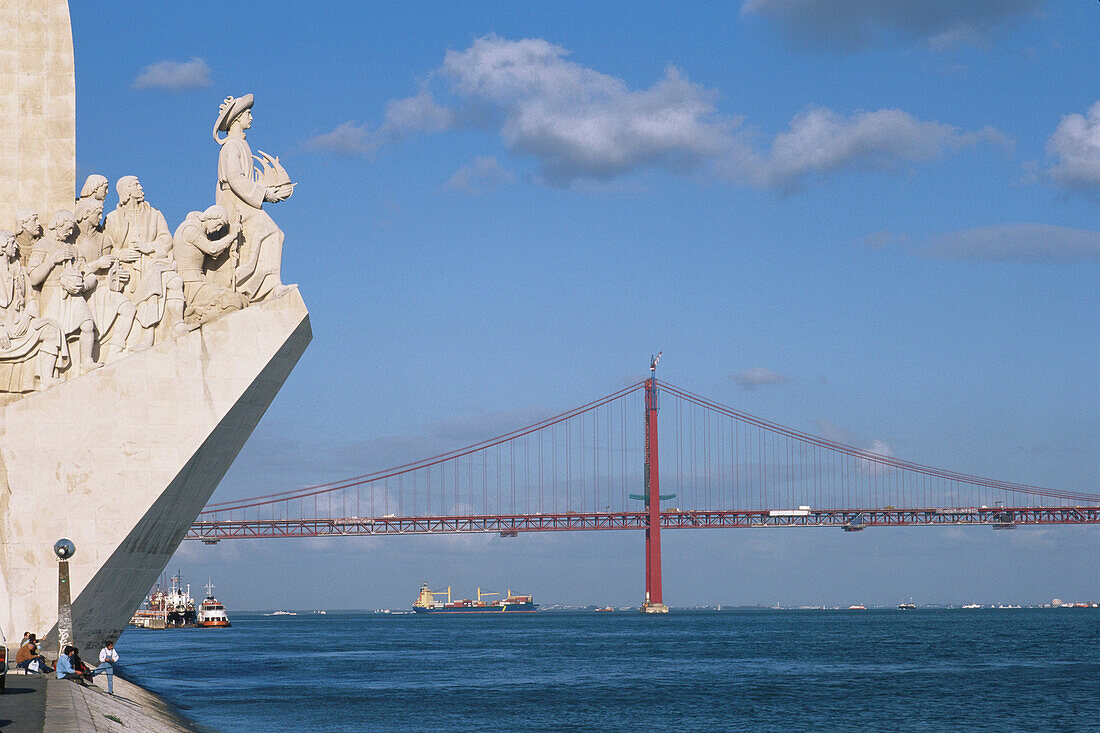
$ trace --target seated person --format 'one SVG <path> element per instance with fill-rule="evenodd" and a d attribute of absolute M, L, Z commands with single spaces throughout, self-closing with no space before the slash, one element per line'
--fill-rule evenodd
<path fill-rule="evenodd" d="M 19 649 L 16 656 L 16 666 L 31 672 L 39 672 L 43 673 L 53 671 L 45 658 L 38 653 L 38 648 L 36 636 L 34 634 L 30 634 L 26 641 Z M 38 662 L 34 670 L 31 670 L 31 664 L 34 660 Z"/>
<path fill-rule="evenodd" d="M 81 658 L 78 650 L 74 647 L 72 658 L 71 657 L 72 664 L 77 673 L 81 675 L 86 682 L 92 682 L 94 675 L 92 670 Z"/>
<path fill-rule="evenodd" d="M 65 646 L 56 666 L 56 675 L 57 679 L 67 679 L 83 685 L 87 684 L 83 675 L 81 675 L 74 664 L 74 657 L 79 661 L 75 647 L 68 645 Z"/>

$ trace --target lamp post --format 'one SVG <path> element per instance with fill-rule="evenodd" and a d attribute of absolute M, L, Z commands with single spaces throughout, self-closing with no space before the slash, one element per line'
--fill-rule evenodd
<path fill-rule="evenodd" d="M 59 654 L 63 652 L 65 647 L 74 644 L 69 571 L 69 565 L 68 560 L 75 555 L 75 544 L 67 538 L 63 538 L 54 543 L 53 550 L 59 561 L 58 566 L 58 620 L 57 624 L 58 632 Z"/>

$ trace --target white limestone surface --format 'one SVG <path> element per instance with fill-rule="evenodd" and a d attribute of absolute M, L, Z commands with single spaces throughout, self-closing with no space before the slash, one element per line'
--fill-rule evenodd
<path fill-rule="evenodd" d="M 139 731 L 143 733 L 183 733 L 197 730 L 187 722 L 178 717 L 168 704 L 153 694 L 116 676 L 114 682 L 114 695 L 108 695 L 103 676 L 96 676 L 94 686 L 84 687 L 70 681 L 51 679 L 47 681 L 44 731 L 67 731 L 71 733 L 117 733 Z"/>
<path fill-rule="evenodd" d="M 22 209 L 37 210 L 45 221 L 56 209 L 72 207 L 75 193 L 75 157 L 76 123 L 74 56 L 68 4 L 65 0 L 0 0 L 0 79 L 4 80 L 0 87 L 0 229 L 14 229 L 15 211 Z"/>
<path fill-rule="evenodd" d="M 0 630 L 10 641 L 28 630 L 56 639 L 57 571 L 52 544 L 65 536 L 77 545 L 70 566 L 75 640 L 81 649 L 97 649 L 105 638 L 117 636 L 170 558 L 311 339 L 308 312 L 296 288 L 289 293 L 224 316 L 182 336 L 46 390 L 19 398 L 0 408 Z"/>

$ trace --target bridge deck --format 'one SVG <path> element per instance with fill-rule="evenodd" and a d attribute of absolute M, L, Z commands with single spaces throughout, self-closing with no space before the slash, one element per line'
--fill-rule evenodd
<path fill-rule="evenodd" d="M 646 529 L 649 514 L 640 512 L 573 512 L 550 514 L 463 516 L 406 516 L 198 521 L 192 525 L 185 539 L 215 542 L 223 539 L 415 534 L 499 533 Z M 1019 507 L 903 508 L 824 510 L 719 511 L 686 511 L 666 510 L 661 513 L 661 529 L 800 527 L 837 527 L 850 531 L 876 526 L 988 525 L 997 529 L 1008 529 L 1020 525 L 1100 524 L 1100 506 L 1076 506 L 1072 507 Z"/>

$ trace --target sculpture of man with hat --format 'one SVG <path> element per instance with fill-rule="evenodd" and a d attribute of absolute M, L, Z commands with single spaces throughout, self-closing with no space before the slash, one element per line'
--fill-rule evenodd
<path fill-rule="evenodd" d="M 250 303 L 281 295 L 291 288 L 281 283 L 281 259 L 284 234 L 263 208 L 264 203 L 276 203 L 291 197 L 294 185 L 278 161 L 262 151 L 255 157 L 244 136 L 252 123 L 253 94 L 240 97 L 226 97 L 212 134 L 220 146 L 216 202 L 226 210 L 230 221 L 240 220 L 243 239 L 236 276 L 237 287 Z M 256 169 L 253 164 L 254 157 L 262 164 L 263 170 Z M 225 137 L 219 137 L 219 133 L 226 133 Z"/>

